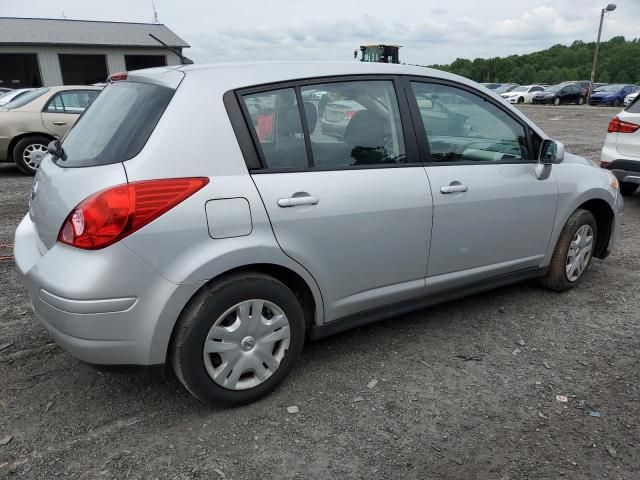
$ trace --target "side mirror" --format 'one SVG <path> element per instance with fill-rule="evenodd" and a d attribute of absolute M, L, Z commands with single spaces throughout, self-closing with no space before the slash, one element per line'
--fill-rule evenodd
<path fill-rule="evenodd" d="M 564 145 L 560 142 L 548 139 L 543 140 L 538 159 L 539 163 L 546 165 L 550 165 L 562 162 L 564 159 L 565 150 Z"/>

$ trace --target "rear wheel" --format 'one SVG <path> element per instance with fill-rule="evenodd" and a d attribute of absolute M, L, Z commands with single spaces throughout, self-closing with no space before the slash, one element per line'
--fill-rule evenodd
<path fill-rule="evenodd" d="M 301 352 L 304 341 L 305 329 L 303 310 L 294 293 L 275 278 L 259 273 L 242 273 L 225 279 L 200 292 L 191 302 L 175 327 L 170 350 L 170 359 L 177 376 L 186 388 L 199 400 L 210 405 L 237 406 L 255 401 L 271 392 L 290 372 Z"/>
<path fill-rule="evenodd" d="M 558 97 L 556 97 L 553 102 L 556 106 L 560 105 L 560 98 Z"/>
<path fill-rule="evenodd" d="M 639 186 L 638 184 L 622 182 L 620 184 L 620 191 L 623 196 L 630 196 L 634 194 L 637 190 Z"/>
<path fill-rule="evenodd" d="M 51 141 L 49 138 L 42 136 L 27 136 L 18 141 L 14 148 L 13 153 L 14 161 L 20 171 L 28 175 L 34 175 L 40 165 L 43 158 L 47 153 L 47 144 Z"/>
<path fill-rule="evenodd" d="M 591 261 L 597 238 L 597 224 L 592 213 L 583 209 L 578 209 L 570 217 L 564 227 L 557 242 L 551 261 L 549 269 L 541 281 L 544 286 L 555 291 L 563 291 L 574 287 L 580 282 Z"/>

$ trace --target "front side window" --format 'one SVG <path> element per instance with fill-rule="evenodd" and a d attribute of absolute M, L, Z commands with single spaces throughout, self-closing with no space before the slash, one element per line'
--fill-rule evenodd
<path fill-rule="evenodd" d="M 501 109 L 481 97 L 462 89 L 446 85 L 412 82 L 413 91 L 427 137 L 433 162 L 488 162 L 529 160 L 531 156 L 528 152 L 526 136 L 523 126 Z"/>
<path fill-rule="evenodd" d="M 91 91 L 79 91 L 70 91 L 59 93 L 52 99 L 47 107 L 47 112 L 52 113 L 63 113 L 80 114 L 89 106 L 98 95 L 99 91 L 89 90 Z"/>

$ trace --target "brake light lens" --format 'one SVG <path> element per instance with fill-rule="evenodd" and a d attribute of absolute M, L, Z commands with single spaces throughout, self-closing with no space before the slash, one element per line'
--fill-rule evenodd
<path fill-rule="evenodd" d="M 347 120 L 349 120 L 353 118 L 353 116 L 359 111 L 346 111 L 344 114 L 343 118 Z"/>
<path fill-rule="evenodd" d="M 608 133 L 633 133 L 640 129 L 640 125 L 620 120 L 616 115 L 610 120 L 608 127 Z"/>
<path fill-rule="evenodd" d="M 118 72 L 109 76 L 107 82 L 111 83 L 112 82 L 119 81 L 123 81 L 127 80 L 128 76 L 128 72 Z"/>
<path fill-rule="evenodd" d="M 600 167 L 602 168 L 606 168 L 610 163 L 609 161 L 605 161 L 601 160 L 600 163 Z"/>
<path fill-rule="evenodd" d="M 148 224 L 180 203 L 208 184 L 209 179 L 204 177 L 142 181 L 116 186 L 97 193 L 82 201 L 69 215 L 63 224 L 58 236 L 59 242 L 81 249 L 94 250 L 104 248 L 115 243 Z"/>

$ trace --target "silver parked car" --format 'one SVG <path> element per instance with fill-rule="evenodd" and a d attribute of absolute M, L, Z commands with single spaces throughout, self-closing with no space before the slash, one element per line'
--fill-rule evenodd
<path fill-rule="evenodd" d="M 182 383 L 196 398 L 211 404 L 236 405 L 252 401 L 272 391 L 291 371 L 307 338 L 319 338 L 374 321 L 529 278 L 540 278 L 544 286 L 561 292 L 581 282 L 592 258 L 605 258 L 611 251 L 618 235 L 622 205 L 615 176 L 591 162 L 567 152 L 517 110 L 475 82 L 444 72 L 419 67 L 359 63 L 285 63 L 171 67 L 138 71 L 106 87 L 63 140 L 51 144 L 33 183 L 29 211 L 15 232 L 15 260 L 38 319 L 59 345 L 81 360 L 96 364 L 171 364 Z M 340 136 L 323 134 L 317 107 L 306 90 L 323 91 L 330 98 L 350 105 L 349 121 Z"/>

